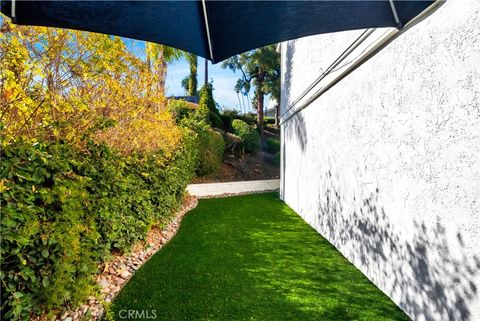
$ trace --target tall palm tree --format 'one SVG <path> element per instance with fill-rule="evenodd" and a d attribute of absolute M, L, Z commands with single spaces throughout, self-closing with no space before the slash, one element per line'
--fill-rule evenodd
<path fill-rule="evenodd" d="M 197 78 L 198 62 L 198 57 L 194 54 L 185 52 L 184 55 L 186 59 L 189 64 L 190 72 L 188 79 L 187 92 L 189 96 L 195 96 L 197 93 L 197 88 L 198 82 Z"/>
<path fill-rule="evenodd" d="M 149 68 L 153 68 L 157 77 L 156 82 L 157 86 L 157 90 L 163 95 L 165 95 L 165 86 L 167 75 L 167 64 L 180 59 L 184 54 L 182 50 L 159 44 L 147 42 L 146 47 L 146 51 L 147 63 Z"/>

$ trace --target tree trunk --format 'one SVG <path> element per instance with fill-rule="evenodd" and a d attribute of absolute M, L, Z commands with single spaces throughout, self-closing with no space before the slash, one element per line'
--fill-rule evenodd
<path fill-rule="evenodd" d="M 165 96 L 165 89 L 167 73 L 167 63 L 164 56 L 163 49 L 160 49 L 160 51 L 158 57 L 158 89 L 159 93 L 163 96 Z"/>
<path fill-rule="evenodd" d="M 147 57 L 146 63 L 146 67 L 148 70 L 147 76 L 146 93 L 147 98 L 150 98 L 152 86 L 151 71 L 151 60 L 149 55 L 147 51 L 146 54 L 146 59 Z"/>
<path fill-rule="evenodd" d="M 257 95 L 257 126 L 259 130 L 260 134 L 263 140 L 264 133 L 263 129 L 264 121 L 264 94 L 261 90 L 262 84 L 260 81 L 257 86 L 258 90 Z"/>
<path fill-rule="evenodd" d="M 205 69 L 204 84 L 206 86 L 208 82 L 208 61 L 209 60 L 205 59 Z"/>
<path fill-rule="evenodd" d="M 198 59 L 196 55 L 190 65 L 190 72 L 188 86 L 188 95 L 191 96 L 196 96 L 197 92 L 197 71 Z"/>
<path fill-rule="evenodd" d="M 279 127 L 279 123 L 280 111 L 280 106 L 278 103 L 275 107 L 275 127 Z"/>

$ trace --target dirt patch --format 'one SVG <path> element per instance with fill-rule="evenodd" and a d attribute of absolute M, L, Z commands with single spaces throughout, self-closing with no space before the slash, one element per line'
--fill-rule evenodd
<path fill-rule="evenodd" d="M 227 154 L 225 155 L 224 162 L 217 173 L 205 176 L 195 178 L 193 183 L 206 183 L 219 182 L 242 181 L 255 180 L 274 179 L 278 179 L 280 174 L 280 167 L 272 164 L 273 156 L 267 152 L 261 151 L 256 154 L 246 154 L 243 159 L 238 159 L 237 155 Z"/>

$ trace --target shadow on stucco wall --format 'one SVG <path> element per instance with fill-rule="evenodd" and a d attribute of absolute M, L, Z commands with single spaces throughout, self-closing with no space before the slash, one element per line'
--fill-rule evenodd
<path fill-rule="evenodd" d="M 285 51 L 286 49 L 285 57 L 286 65 L 285 63 L 284 77 L 284 81 L 282 84 L 282 97 L 284 104 L 282 112 L 282 117 L 284 114 L 287 118 L 296 108 L 289 106 L 292 102 L 286 98 L 291 96 L 292 68 L 294 62 L 293 59 L 295 52 L 295 40 L 286 42 Z M 298 142 L 301 149 L 304 151 L 306 147 L 307 140 L 305 124 L 305 121 L 301 113 L 297 113 L 286 121 L 283 125 L 285 131 L 290 139 L 292 135 Z M 290 107 L 291 109 L 287 112 Z"/>
<path fill-rule="evenodd" d="M 432 224 L 428 227 L 423 223 L 415 221 L 412 241 L 405 241 L 388 220 L 383 207 L 379 202 L 379 192 L 378 188 L 367 198 L 360 200 L 353 198 L 353 203 L 357 204 L 353 210 L 347 210 L 345 204 L 351 204 L 352 200 L 347 200 L 337 182 L 337 178 L 328 170 L 321 181 L 323 192 L 319 195 L 318 224 L 320 231 L 333 245 L 342 250 L 347 257 L 357 265 L 361 265 L 366 275 L 374 276 L 374 282 L 389 293 L 399 305 L 403 309 L 415 320 L 471 320 L 471 312 L 468 307 L 479 292 L 474 282 L 480 268 L 480 261 L 478 257 L 469 257 L 464 253 L 453 252 L 448 246 L 445 228 L 440 223 Z M 460 248 L 464 247 L 462 237 L 458 233 L 457 241 Z M 387 285 L 386 280 L 392 281 Z"/>
<path fill-rule="evenodd" d="M 297 113 L 284 124 L 284 129 L 287 136 L 290 141 L 293 138 L 297 142 L 299 147 L 301 148 L 302 152 L 305 151 L 307 144 L 307 135 L 304 117 L 303 117 L 302 113 Z"/>
<path fill-rule="evenodd" d="M 282 91 L 281 89 L 282 100 L 285 104 L 284 106 L 284 110 L 282 110 L 282 114 L 284 113 L 289 104 L 289 99 L 287 99 L 291 93 L 292 71 L 293 58 L 295 51 L 294 39 L 290 41 L 287 41 L 284 49 L 285 51 L 285 60 L 284 58 L 285 64 L 285 70 L 282 70 L 282 74 L 284 75 L 283 81 L 281 85 Z"/>

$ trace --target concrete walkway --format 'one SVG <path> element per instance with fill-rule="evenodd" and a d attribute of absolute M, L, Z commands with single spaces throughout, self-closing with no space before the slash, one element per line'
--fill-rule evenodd
<path fill-rule="evenodd" d="M 280 186 L 280 182 L 277 178 L 272 180 L 241 181 L 234 182 L 216 183 L 195 184 L 191 184 L 187 186 L 187 190 L 190 195 L 196 196 L 202 198 L 213 197 L 222 195 L 226 194 L 231 195 L 237 195 L 253 193 L 279 190 Z"/>

